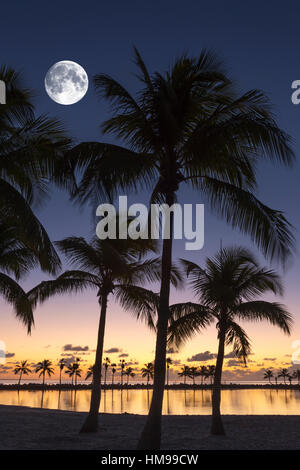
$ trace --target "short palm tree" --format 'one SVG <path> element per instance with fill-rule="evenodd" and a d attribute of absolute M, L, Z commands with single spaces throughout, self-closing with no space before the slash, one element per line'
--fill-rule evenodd
<path fill-rule="evenodd" d="M 199 375 L 201 378 L 201 385 L 203 385 L 204 380 L 207 378 L 208 370 L 206 366 L 205 365 L 201 365 L 203 366 L 200 366 L 199 371 Z"/>
<path fill-rule="evenodd" d="M 116 364 L 112 364 L 111 373 L 112 373 L 111 377 L 112 383 L 112 388 L 114 384 L 114 376 L 117 370 L 116 368 Z"/>
<path fill-rule="evenodd" d="M 271 383 L 271 379 L 273 376 L 273 371 L 271 369 L 267 369 L 266 371 L 265 369 L 264 375 L 264 379 L 268 379 L 270 385 Z"/>
<path fill-rule="evenodd" d="M 39 377 L 43 376 L 43 387 L 45 384 L 45 376 L 47 373 L 48 377 L 51 377 L 54 373 L 54 369 L 50 366 L 52 366 L 52 362 L 49 360 L 44 360 L 42 361 L 37 363 L 35 370 L 36 373 L 40 372 L 39 373 Z"/>
<path fill-rule="evenodd" d="M 207 377 L 210 378 L 211 383 L 212 385 L 213 381 L 215 373 L 215 369 L 216 369 L 215 365 L 208 365 L 207 368 Z"/>
<path fill-rule="evenodd" d="M 86 375 L 85 380 L 87 380 L 91 378 L 92 378 L 93 381 L 94 366 L 90 366 L 87 371 Z"/>
<path fill-rule="evenodd" d="M 123 359 L 121 359 L 119 364 L 120 368 L 120 377 L 121 387 L 123 387 L 123 379 L 126 363 L 127 362 Z"/>
<path fill-rule="evenodd" d="M 190 367 L 185 365 L 185 367 L 184 365 L 179 373 L 178 371 L 178 376 L 180 377 L 184 377 L 184 384 L 186 384 L 186 378 L 189 377 L 190 377 Z"/>
<path fill-rule="evenodd" d="M 166 72 L 150 74 L 136 48 L 135 57 L 141 87 L 135 97 L 116 80 L 102 73 L 94 78 L 97 93 L 112 104 L 113 115 L 102 126 L 102 131 L 107 134 L 114 134 L 125 146 L 94 142 L 81 143 L 69 152 L 69 159 L 74 171 L 81 170 L 82 176 L 76 196 L 81 203 L 87 201 L 98 203 L 100 197 L 110 197 L 131 189 L 148 188 L 151 192 L 151 203 L 165 203 L 170 207 L 175 203 L 179 186 L 189 184 L 206 198 L 212 210 L 233 226 L 248 234 L 268 256 L 285 259 L 292 249 L 293 241 L 289 225 L 282 213 L 268 207 L 258 200 L 254 193 L 256 184 L 255 169 L 257 162 L 263 158 L 289 165 L 295 158 L 290 146 L 290 138 L 276 124 L 267 98 L 261 91 L 253 90 L 241 95 L 237 94 L 231 81 L 224 75 L 223 66 L 213 53 L 203 50 L 197 58 L 183 55 Z M 173 213 L 170 218 L 170 237 L 163 240 L 162 257 L 162 271 L 158 317 L 153 394 L 148 417 L 138 447 L 146 449 L 159 449 L 161 436 L 161 416 L 166 369 L 166 341 L 168 324 L 173 228 Z"/>
<path fill-rule="evenodd" d="M 15 368 L 14 369 L 14 375 L 19 374 L 19 377 L 18 386 L 20 386 L 22 375 L 27 375 L 31 373 L 31 370 L 28 365 L 28 361 L 26 360 L 24 361 L 19 362 L 21 363 L 17 363 Z"/>
<path fill-rule="evenodd" d="M 77 378 L 80 377 L 81 377 L 81 372 L 82 370 L 80 368 L 79 359 L 76 360 L 76 361 L 68 365 L 68 366 L 65 372 L 70 377 L 72 377 L 72 385 L 74 384 L 76 388 L 77 384 Z"/>
<path fill-rule="evenodd" d="M 63 358 L 59 360 L 58 364 L 60 372 L 59 373 L 59 383 L 61 387 L 61 382 L 62 372 L 65 367 L 66 367 L 66 363 L 65 358 L 64 360 Z"/>
<path fill-rule="evenodd" d="M 191 367 L 189 367 L 189 375 L 188 375 L 193 381 L 193 385 L 195 385 L 195 379 L 198 375 L 199 377 L 199 371 L 197 367 L 193 366 Z"/>
<path fill-rule="evenodd" d="M 297 381 L 299 386 L 300 384 L 300 369 L 298 369 L 293 372 L 293 376 Z"/>
<path fill-rule="evenodd" d="M 279 371 L 278 376 L 278 378 L 283 378 L 284 382 L 284 384 L 286 384 L 286 380 L 288 377 L 289 376 L 288 369 L 284 368 L 283 368 Z"/>
<path fill-rule="evenodd" d="M 128 368 L 124 371 L 124 375 L 128 376 L 127 377 L 127 387 L 129 383 L 129 379 L 132 375 L 132 373 L 134 377 L 136 375 L 133 373 L 133 369 L 130 367 L 126 367 Z"/>
<path fill-rule="evenodd" d="M 70 237 L 56 243 L 62 252 L 78 270 L 67 271 L 53 281 L 43 282 L 27 293 L 33 305 L 39 302 L 43 302 L 53 295 L 71 292 L 80 292 L 86 288 L 96 289 L 100 310 L 100 314 L 94 371 L 91 399 L 90 410 L 81 430 L 83 432 L 93 432 L 97 430 L 98 424 L 98 416 L 101 394 L 101 370 L 108 298 L 113 295 L 125 309 L 135 313 L 136 318 L 146 321 L 151 326 L 154 309 L 157 304 L 157 295 L 141 286 L 143 282 L 151 282 L 156 281 L 160 278 L 159 259 L 149 259 L 141 260 L 142 255 L 155 246 L 151 240 L 142 240 L 140 244 L 137 240 L 102 240 L 95 238 L 89 244 L 84 238 Z"/>
<path fill-rule="evenodd" d="M 104 364 L 103 362 L 104 368 L 104 386 L 106 386 L 107 372 L 110 362 L 110 360 L 107 356 L 104 360 Z"/>
<path fill-rule="evenodd" d="M 149 385 L 149 380 L 153 378 L 154 374 L 154 366 L 152 362 L 145 364 L 143 368 L 141 370 L 141 374 L 143 378 L 147 377 L 147 388 Z"/>
<path fill-rule="evenodd" d="M 167 387 L 169 384 L 169 372 L 170 366 L 171 366 L 173 362 L 171 358 L 169 357 L 166 358 L 166 359 L 167 375 L 166 373 L 167 377 Z"/>
<path fill-rule="evenodd" d="M 225 345 L 233 345 L 233 350 L 237 357 L 243 358 L 245 362 L 250 351 L 250 341 L 245 331 L 239 324 L 239 320 L 250 321 L 259 321 L 266 320 L 271 324 L 279 327 L 284 333 L 289 334 L 292 322 L 291 314 L 280 303 L 256 300 L 257 296 L 269 291 L 275 294 L 282 294 L 283 290 L 279 276 L 273 271 L 260 267 L 251 252 L 241 247 L 236 247 L 220 250 L 215 257 L 207 259 L 205 269 L 187 260 L 181 260 L 190 279 L 190 284 L 196 296 L 200 299 L 201 303 L 188 303 L 190 312 L 186 314 L 187 306 L 177 305 L 177 312 L 180 316 L 171 323 L 169 340 L 177 346 L 214 321 L 216 321 L 219 343 L 213 387 L 212 402 L 212 422 L 211 433 L 220 435 L 225 433 L 220 413 L 221 391 L 221 382 Z M 180 317 L 181 310 L 186 313 Z"/>

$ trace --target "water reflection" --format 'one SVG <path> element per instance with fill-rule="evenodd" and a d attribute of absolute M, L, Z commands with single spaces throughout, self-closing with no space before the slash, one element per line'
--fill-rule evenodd
<path fill-rule="evenodd" d="M 221 405 L 223 414 L 267 414 L 300 415 L 300 390 L 269 390 L 263 389 L 261 390 L 222 390 L 222 401 Z M 74 411 L 88 411 L 90 400 L 90 390 L 48 391 L 10 391 L 0 390 L 0 404 L 14 405 Z M 163 409 L 163 414 L 211 414 L 211 390 L 165 390 Z M 102 392 L 101 411 L 108 413 L 123 413 L 148 414 L 152 396 L 152 390 L 127 390 L 107 390 Z"/>

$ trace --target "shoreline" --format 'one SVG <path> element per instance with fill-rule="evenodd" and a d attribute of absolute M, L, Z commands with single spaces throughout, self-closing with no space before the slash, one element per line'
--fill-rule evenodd
<path fill-rule="evenodd" d="M 80 384 L 76 385 L 68 384 L 44 384 L 32 383 L 22 384 L 21 382 L 20 386 L 17 384 L 0 384 L 0 390 L 25 390 L 29 391 L 52 390 L 64 391 L 71 390 L 91 390 L 93 384 Z M 277 390 L 300 390 L 300 385 L 296 384 L 288 385 L 290 384 L 235 384 L 229 383 L 231 384 L 222 384 L 221 389 L 224 390 L 248 390 L 258 389 Z M 125 385 L 115 384 L 114 386 L 108 385 L 102 385 L 100 389 L 105 390 L 152 390 L 154 386 L 150 385 L 149 386 L 142 384 L 133 384 Z M 212 385 L 190 384 L 172 384 L 174 385 L 165 386 L 165 390 L 212 390 Z"/>
<path fill-rule="evenodd" d="M 99 432 L 90 434 L 80 434 L 79 431 L 86 413 L 43 409 L 16 406 L 0 405 L 0 449 L 5 450 L 107 450 L 135 450 L 137 442 L 147 416 L 128 414 L 108 414 L 104 413 L 99 415 Z M 223 419 L 226 431 L 226 436 L 211 436 L 209 432 L 211 420 L 211 416 L 172 415 L 162 417 L 162 450 L 300 450 L 300 421 L 299 416 L 267 415 L 224 415 Z"/>

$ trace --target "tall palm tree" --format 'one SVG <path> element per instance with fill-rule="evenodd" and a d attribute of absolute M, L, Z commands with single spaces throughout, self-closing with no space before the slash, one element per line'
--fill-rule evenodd
<path fill-rule="evenodd" d="M 134 377 L 136 375 L 133 373 L 133 369 L 130 367 L 126 367 L 128 368 L 124 371 L 124 375 L 128 376 L 127 377 L 127 387 L 129 383 L 129 379 L 132 375 L 132 373 Z"/>
<path fill-rule="evenodd" d="M 40 372 L 39 375 L 39 377 L 43 376 L 43 383 L 42 381 L 43 387 L 45 384 L 45 376 L 47 373 L 48 377 L 51 377 L 54 373 L 54 369 L 50 366 L 52 366 L 52 362 L 51 361 L 47 359 L 37 363 L 35 370 L 36 373 Z"/>
<path fill-rule="evenodd" d="M 215 257 L 207 259 L 205 269 L 189 261 L 181 260 L 190 279 L 190 284 L 195 294 L 200 300 L 202 304 L 189 304 L 190 312 L 186 313 L 186 306 L 183 310 L 185 314 L 180 318 L 174 319 L 173 323 L 170 328 L 170 341 L 178 346 L 206 326 L 216 320 L 219 344 L 214 378 L 212 400 L 212 422 L 211 433 L 220 435 L 225 433 L 220 413 L 221 391 L 221 382 L 225 345 L 233 345 L 233 350 L 237 357 L 243 358 L 245 362 L 250 351 L 250 342 L 245 330 L 239 325 L 238 320 L 253 321 L 259 321 L 266 320 L 271 324 L 279 327 L 284 333 L 289 334 L 292 321 L 291 315 L 282 304 L 254 299 L 269 290 L 275 294 L 282 294 L 283 290 L 279 276 L 273 271 L 260 267 L 251 252 L 240 247 L 236 247 L 220 250 Z M 182 307 L 179 304 L 177 307 L 178 313 Z"/>
<path fill-rule="evenodd" d="M 283 368 L 279 371 L 278 376 L 278 378 L 281 378 L 282 377 L 284 381 L 285 386 L 286 384 L 286 380 L 288 377 L 289 376 L 288 369 L 284 368 Z"/>
<path fill-rule="evenodd" d="M 256 184 L 255 168 L 258 161 L 266 157 L 289 166 L 294 158 L 289 136 L 277 127 L 267 98 L 261 91 L 253 90 L 240 96 L 235 92 L 233 84 L 224 74 L 220 61 L 210 51 L 202 51 L 197 59 L 182 55 L 167 72 L 150 74 L 136 48 L 135 57 L 141 89 L 134 96 L 113 78 L 103 74 L 97 75 L 94 80 L 97 93 L 112 103 L 113 116 L 102 124 L 103 133 L 115 134 L 127 147 L 97 142 L 80 143 L 68 155 L 72 169 L 82 171 L 82 177 L 75 197 L 82 203 L 89 201 L 97 204 L 100 198 L 111 198 L 122 191 L 148 188 L 151 192 L 150 203 L 165 203 L 170 207 L 175 203 L 179 186 L 189 184 L 206 198 L 212 210 L 233 226 L 250 235 L 266 255 L 284 260 L 292 249 L 293 241 L 289 225 L 282 212 L 271 209 L 257 199 L 254 192 Z M 170 216 L 170 237 L 163 240 L 160 297 L 158 317 L 153 395 L 148 417 L 138 447 L 146 449 L 159 449 L 161 436 L 161 416 L 166 369 L 166 341 L 168 324 L 173 228 L 173 212 Z"/>
<path fill-rule="evenodd" d="M 63 157 L 70 145 L 70 140 L 66 138 L 63 128 L 59 122 L 45 116 L 35 117 L 32 101 L 32 93 L 22 86 L 22 77 L 15 71 L 3 65 L 0 69 L 0 79 L 6 83 L 7 97 L 6 105 L 0 107 L 0 223 L 8 222 L 18 227 L 17 237 L 37 258 L 42 269 L 53 274 L 57 271 L 60 263 L 56 252 L 44 228 L 32 211 L 32 205 L 41 202 L 46 194 L 49 180 L 69 189 L 74 187 L 73 177 L 67 162 Z"/>
<path fill-rule="evenodd" d="M 171 358 L 169 357 L 166 358 L 167 375 L 167 387 L 169 384 L 169 371 L 170 367 L 173 362 Z"/>
<path fill-rule="evenodd" d="M 205 365 L 201 365 L 199 370 L 199 374 L 201 377 L 201 384 L 202 386 L 205 379 L 207 376 L 208 371 L 206 366 Z"/>
<path fill-rule="evenodd" d="M 20 387 L 21 380 L 22 378 L 22 374 L 27 375 L 31 373 L 31 369 L 28 366 L 28 361 L 26 360 L 24 361 L 19 362 L 21 363 L 17 363 L 15 368 L 14 369 L 14 375 L 19 374 L 18 388 L 19 387 Z"/>
<path fill-rule="evenodd" d="M 104 386 L 106 386 L 107 372 L 110 362 L 110 360 L 107 356 L 104 360 Z"/>
<path fill-rule="evenodd" d="M 186 378 L 190 376 L 190 367 L 185 365 L 185 367 L 184 365 L 179 373 L 178 371 L 178 376 L 183 377 L 184 377 L 184 384 L 186 384 Z"/>
<path fill-rule="evenodd" d="M 213 379 L 215 374 L 215 369 L 216 369 L 215 365 L 208 365 L 207 368 L 207 377 L 210 378 L 211 384 L 213 383 Z"/>
<path fill-rule="evenodd" d="M 96 289 L 100 310 L 100 316 L 94 370 L 90 409 L 81 431 L 86 432 L 93 432 L 97 430 L 98 424 L 98 416 L 101 394 L 101 370 L 108 298 L 113 295 L 124 309 L 134 312 L 137 318 L 146 321 L 149 325 L 153 325 L 152 315 L 157 304 L 157 295 L 141 286 L 143 282 L 151 282 L 160 280 L 159 259 L 146 259 L 142 262 L 141 258 L 148 250 L 156 246 L 151 240 L 123 240 L 119 239 L 111 240 L 101 240 L 95 237 L 89 244 L 84 238 L 70 237 L 56 243 L 62 252 L 77 269 L 63 273 L 56 280 L 43 282 L 30 291 L 28 295 L 33 305 L 44 301 L 55 294 L 60 294 L 70 292 L 79 292 L 88 288 Z M 174 283 L 176 276 L 176 272 L 174 267 Z"/>
<path fill-rule="evenodd" d="M 270 369 L 266 369 L 264 373 L 264 379 L 268 379 L 269 383 L 270 385 L 271 383 L 271 379 L 273 376 L 273 371 Z"/>
<path fill-rule="evenodd" d="M 123 380 L 124 372 L 126 364 L 126 361 L 123 359 L 121 359 L 119 364 L 120 368 L 120 377 L 121 387 L 123 387 Z"/>
<path fill-rule="evenodd" d="M 60 372 L 59 375 L 59 383 L 61 387 L 61 378 L 63 369 L 66 367 L 66 363 L 65 358 L 64 360 L 63 358 L 59 360 L 58 364 Z"/>
<path fill-rule="evenodd" d="M 143 368 L 141 370 L 141 374 L 143 378 L 146 377 L 147 379 L 147 388 L 149 385 L 149 380 L 153 378 L 154 374 L 154 364 L 150 362 L 146 364 L 145 364 Z"/>

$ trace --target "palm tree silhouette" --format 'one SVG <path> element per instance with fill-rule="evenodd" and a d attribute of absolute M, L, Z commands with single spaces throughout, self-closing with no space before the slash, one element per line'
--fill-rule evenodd
<path fill-rule="evenodd" d="M 192 378 L 193 381 L 193 385 L 195 385 L 195 377 L 199 376 L 199 371 L 197 367 L 193 366 L 189 368 L 189 372 L 188 377 Z"/>
<path fill-rule="evenodd" d="M 22 378 L 22 374 L 27 375 L 31 373 L 31 369 L 28 366 L 28 361 L 26 360 L 24 361 L 19 362 L 21 363 L 17 363 L 15 368 L 14 369 L 14 374 L 20 374 L 19 376 L 18 387 L 20 387 L 21 380 Z"/>
<path fill-rule="evenodd" d="M 293 376 L 296 380 L 297 378 L 298 385 L 300 385 L 300 369 L 298 369 L 293 372 Z"/>
<path fill-rule="evenodd" d="M 169 384 L 169 371 L 170 367 L 173 362 L 171 358 L 169 357 L 166 358 L 167 374 L 167 387 Z"/>
<path fill-rule="evenodd" d="M 257 321 L 268 320 L 270 324 L 278 326 L 284 333 L 289 334 L 292 321 L 291 315 L 282 304 L 253 299 L 269 290 L 275 294 L 282 294 L 283 290 L 280 278 L 274 271 L 259 267 L 258 263 L 249 251 L 240 247 L 235 247 L 220 250 L 215 257 L 207 259 L 205 269 L 190 261 L 182 260 L 182 264 L 185 268 L 193 291 L 201 299 L 202 304 L 188 304 L 190 312 L 186 313 L 187 305 L 177 305 L 177 311 L 183 310 L 185 314 L 171 324 L 169 341 L 177 346 L 211 323 L 216 319 L 219 344 L 214 379 L 212 399 L 212 434 L 225 434 L 220 412 L 221 392 L 221 380 L 224 356 L 225 346 L 233 344 L 233 350 L 237 357 L 241 357 L 245 362 L 250 351 L 250 341 L 245 331 L 235 320 Z"/>
<path fill-rule="evenodd" d="M 72 377 L 72 385 L 74 384 L 76 388 L 77 384 L 77 377 L 81 377 L 81 371 L 79 361 L 80 363 L 80 361 L 77 357 L 76 361 L 68 365 L 67 370 L 64 372 L 71 377 Z"/>
<path fill-rule="evenodd" d="M 84 289 L 89 288 L 96 289 L 100 310 L 100 314 L 92 390 L 90 408 L 89 413 L 82 427 L 80 432 L 93 432 L 97 430 L 98 424 L 98 416 L 101 394 L 101 370 L 108 298 L 112 295 L 118 300 L 122 307 L 135 313 L 137 318 L 145 321 L 153 327 L 153 317 L 157 303 L 157 295 L 140 285 L 144 282 L 152 282 L 160 279 L 160 260 L 156 258 L 140 261 L 143 255 L 155 249 L 156 245 L 152 240 L 111 239 L 101 240 L 95 237 L 89 244 L 84 238 L 70 237 L 56 243 L 64 255 L 79 269 L 65 272 L 53 281 L 42 282 L 28 293 L 29 298 L 34 306 L 38 302 L 43 302 L 53 295 L 71 292 L 80 292 Z"/>
<path fill-rule="evenodd" d="M 146 377 L 147 377 L 147 388 L 149 385 L 149 380 L 153 378 L 154 374 L 154 364 L 150 362 L 146 364 L 145 364 L 143 368 L 141 370 L 141 374 L 143 378 Z"/>
<path fill-rule="evenodd" d="M 270 369 L 266 369 L 264 373 L 264 379 L 268 379 L 269 380 L 269 384 L 271 384 L 271 379 L 273 376 L 273 371 Z"/>
<path fill-rule="evenodd" d="M 279 371 L 278 376 L 278 378 L 281 378 L 282 377 L 284 381 L 285 386 L 286 384 L 286 380 L 288 377 L 289 376 L 288 369 L 284 368 L 283 368 Z"/>
<path fill-rule="evenodd" d="M 285 259 L 292 249 L 293 241 L 289 225 L 281 212 L 271 209 L 260 202 L 253 193 L 256 181 L 255 174 L 256 163 L 263 157 L 289 165 L 294 159 L 289 137 L 277 127 L 267 99 L 261 91 L 253 90 L 240 96 L 235 92 L 233 84 L 224 74 L 223 67 L 213 53 L 203 50 L 198 58 L 192 58 L 186 55 L 180 57 L 166 73 L 149 73 L 139 53 L 135 48 L 135 60 L 138 67 L 138 77 L 142 88 L 136 93 L 136 99 L 117 81 L 105 74 L 97 75 L 94 80 L 97 93 L 112 103 L 113 116 L 102 124 L 102 132 L 113 134 L 128 146 L 123 147 L 106 143 L 90 142 L 80 144 L 70 151 L 69 159 L 74 171 L 83 169 L 83 175 L 75 197 L 82 203 L 88 201 L 97 202 L 99 195 L 109 197 L 127 189 L 137 190 L 141 187 L 151 189 L 151 203 L 164 203 L 171 207 L 175 201 L 178 189 L 182 183 L 190 183 L 192 187 L 202 192 L 213 210 L 233 226 L 250 235 L 266 255 Z M 166 369 L 166 341 L 168 324 L 173 228 L 173 212 L 170 216 L 170 237 L 163 240 L 162 257 L 162 270 L 157 330 L 153 395 L 148 417 L 138 447 L 145 449 L 156 449 L 160 448 L 161 428 L 161 416 Z"/>
<path fill-rule="evenodd" d="M 106 386 L 107 372 L 110 362 L 110 360 L 107 356 L 104 360 L 104 386 Z"/>
<path fill-rule="evenodd" d="M 213 383 L 213 379 L 215 374 L 215 369 L 216 369 L 215 365 L 208 365 L 207 368 L 207 377 L 210 378 L 211 384 Z"/>
<path fill-rule="evenodd" d="M 44 228 L 33 212 L 31 206 L 36 203 L 41 202 L 46 193 L 47 183 L 51 181 L 61 186 L 72 188 L 72 174 L 61 155 L 69 149 L 71 141 L 66 136 L 60 123 L 45 116 L 36 117 L 32 100 L 33 94 L 22 85 L 22 76 L 14 70 L 2 65 L 0 69 L 0 79 L 6 83 L 6 90 L 7 98 L 5 106 L 1 106 L 0 115 L 0 221 L 5 220 L 7 225 L 14 227 L 15 237 L 23 246 L 18 248 L 22 250 L 26 247 L 38 261 L 42 270 L 55 274 L 60 264 L 57 254 Z M 25 252 L 21 253 L 24 262 L 26 258 Z M 14 260 L 9 265 L 14 266 Z"/>
<path fill-rule="evenodd" d="M 92 378 L 93 381 L 93 376 L 94 366 L 90 366 L 87 371 L 86 375 L 85 380 L 87 380 L 91 378 Z"/>
<path fill-rule="evenodd" d="M 203 382 L 207 376 L 208 372 L 207 367 L 203 365 L 204 366 L 200 366 L 199 373 L 199 374 L 201 377 L 201 385 L 203 385 Z"/>
<path fill-rule="evenodd" d="M 126 364 L 126 361 L 123 359 L 121 359 L 119 364 L 120 368 L 120 377 L 121 387 L 123 387 L 123 380 L 124 372 Z"/>
<path fill-rule="evenodd" d="M 190 376 L 190 367 L 185 365 L 185 367 L 184 365 L 179 373 L 178 371 L 178 376 L 183 377 L 184 377 L 184 384 L 186 384 L 186 378 Z"/>
<path fill-rule="evenodd" d="M 49 360 L 46 359 L 42 361 L 37 363 L 35 370 L 36 373 L 40 372 L 39 375 L 39 377 L 43 376 L 43 383 L 42 381 L 43 387 L 45 384 L 45 376 L 47 372 L 48 377 L 52 377 L 50 376 L 54 374 L 54 369 L 50 366 L 52 366 L 52 362 Z"/>
<path fill-rule="evenodd" d="M 116 364 L 111 364 L 112 368 L 111 369 L 112 374 L 111 376 L 112 384 L 112 388 L 114 384 L 114 376 L 117 370 L 116 368 Z"/>
<path fill-rule="evenodd" d="M 59 378 L 59 383 L 61 387 L 61 377 L 63 369 L 66 367 L 66 363 L 65 359 L 61 358 L 63 359 L 60 359 L 58 363 L 60 371 Z"/>

